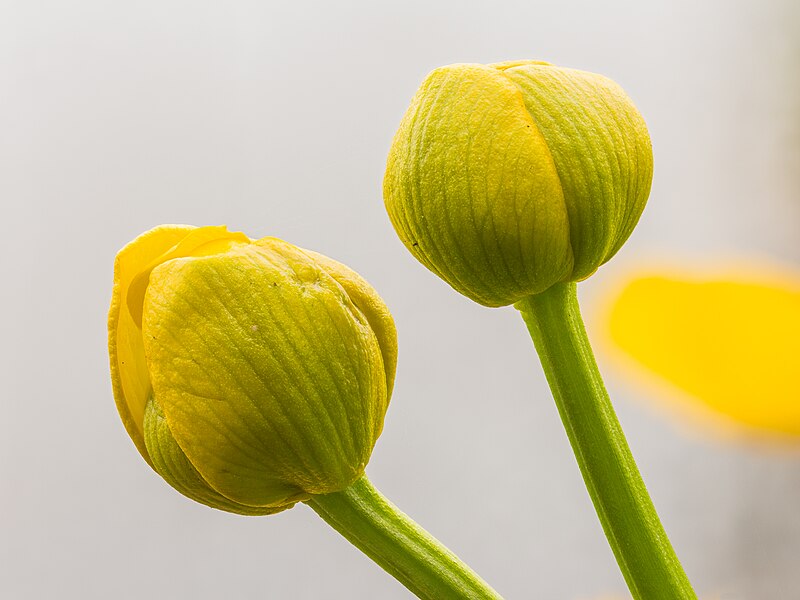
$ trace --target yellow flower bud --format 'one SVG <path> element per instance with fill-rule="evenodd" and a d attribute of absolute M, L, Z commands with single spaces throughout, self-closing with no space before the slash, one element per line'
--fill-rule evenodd
<path fill-rule="evenodd" d="M 584 280 L 617 252 L 632 232 L 645 206 L 652 178 L 652 151 L 645 123 L 627 95 L 616 83 L 602 76 L 531 60 L 488 65 L 460 64 L 440 68 L 429 74 L 414 98 L 396 134 L 388 158 L 384 186 L 385 205 L 399 237 L 417 259 L 461 293 L 486 306 L 504 306 L 541 292 L 555 283 Z"/>
<path fill-rule="evenodd" d="M 393 384 L 397 350 L 394 323 L 381 298 L 361 277 L 340 263 L 274 238 L 255 240 L 219 227 L 162 226 L 141 235 L 117 254 L 112 304 L 109 317 L 109 351 L 115 400 L 126 429 L 144 458 L 172 486 L 190 498 L 219 509 L 245 514 L 270 514 L 316 495 L 341 491 L 361 477 L 382 428 Z"/>

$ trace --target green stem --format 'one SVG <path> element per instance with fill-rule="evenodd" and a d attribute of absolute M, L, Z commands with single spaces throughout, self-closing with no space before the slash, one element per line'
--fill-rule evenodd
<path fill-rule="evenodd" d="M 455 555 L 392 504 L 363 476 L 348 488 L 340 492 L 312 497 L 307 503 L 325 521 L 417 596 L 424 599 L 501 599 L 496 592 Z"/>
<path fill-rule="evenodd" d="M 586 485 L 610 544 L 633 597 L 638 600 L 697 599 L 695 594 L 662 526 L 634 460 L 601 378 L 580 314 L 575 283 L 556 285 L 544 292 L 521 301 L 515 305 L 521 312 L 537 350 Z"/>

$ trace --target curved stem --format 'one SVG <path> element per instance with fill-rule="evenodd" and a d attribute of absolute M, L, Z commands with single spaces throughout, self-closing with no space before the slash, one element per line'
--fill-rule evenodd
<path fill-rule="evenodd" d="M 425 599 L 502 599 L 495 591 L 455 555 L 392 504 L 363 476 L 348 488 L 340 492 L 312 497 L 307 503 L 320 517 L 418 597 Z"/>
<path fill-rule="evenodd" d="M 697 599 L 695 594 L 662 526 L 634 460 L 601 378 L 580 314 L 575 283 L 556 285 L 542 293 L 528 298 L 514 305 L 521 311 L 538 353 L 586 485 L 610 544 L 633 597 L 638 600 Z"/>

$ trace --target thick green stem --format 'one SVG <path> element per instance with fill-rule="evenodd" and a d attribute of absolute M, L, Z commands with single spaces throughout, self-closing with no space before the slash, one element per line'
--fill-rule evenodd
<path fill-rule="evenodd" d="M 697 599 L 695 594 L 662 526 L 634 460 L 599 373 L 580 314 L 575 283 L 555 285 L 543 293 L 528 298 L 514 305 L 521 311 L 538 353 L 588 490 L 609 542 L 632 595 L 638 600 Z"/>
<path fill-rule="evenodd" d="M 501 599 L 499 595 L 463 562 L 439 542 L 393 505 L 374 488 L 367 478 L 363 477 L 341 492 L 313 497 L 306 503 L 337 531 L 417 596 L 424 599 Z"/>

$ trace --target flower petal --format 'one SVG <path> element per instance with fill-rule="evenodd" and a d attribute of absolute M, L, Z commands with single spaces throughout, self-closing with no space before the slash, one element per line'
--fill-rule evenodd
<path fill-rule="evenodd" d="M 142 314 L 142 308 L 150 274 L 155 267 L 171 259 L 190 256 L 207 256 L 225 252 L 235 244 L 243 244 L 250 243 L 249 238 L 240 232 L 228 232 L 226 226 L 208 226 L 193 229 L 175 245 L 162 254 L 154 258 L 149 264 L 143 265 L 138 273 L 131 280 L 126 298 L 129 310 L 135 324 L 141 328 Z"/>
<path fill-rule="evenodd" d="M 150 462 L 143 438 L 143 421 L 146 402 L 151 388 L 147 371 L 141 337 L 141 311 L 150 272 L 158 264 L 177 257 L 191 255 L 201 256 L 226 251 L 233 243 L 250 243 L 245 234 L 228 232 L 224 226 L 203 227 L 199 228 L 183 225 L 166 225 L 155 228 L 136 238 L 119 252 L 115 261 L 112 301 L 109 313 L 109 348 L 112 382 L 118 410 L 127 430 L 143 457 Z"/>
<path fill-rule="evenodd" d="M 325 269 L 343 288 L 358 309 L 364 314 L 376 336 L 381 349 L 387 383 L 387 393 L 391 397 L 395 375 L 398 351 L 396 327 L 387 306 L 371 285 L 357 273 L 345 265 L 326 256 L 313 251 L 303 249 L 302 251 Z"/>
<path fill-rule="evenodd" d="M 602 75 L 532 62 L 500 66 L 503 74 L 518 86 L 527 108 L 546 142 L 558 173 L 569 218 L 570 238 L 574 261 L 571 280 L 584 280 L 617 252 L 630 235 L 644 209 L 650 190 L 653 168 L 651 143 L 644 120 L 620 86 Z"/>
<path fill-rule="evenodd" d="M 159 405 L 152 395 L 147 403 L 144 421 L 146 446 L 156 471 L 175 489 L 190 499 L 213 508 L 244 515 L 260 515 L 273 514 L 292 507 L 293 502 L 277 508 L 253 507 L 233 502 L 209 486 L 186 457 L 172 435 Z"/>
<path fill-rule="evenodd" d="M 703 406 L 743 424 L 759 429 L 800 436 L 800 278 L 788 276 L 779 281 L 736 279 L 697 279 L 686 275 L 637 275 L 626 283 L 613 301 L 608 323 L 611 341 L 639 365 L 686 392 Z"/>
<path fill-rule="evenodd" d="M 124 247 L 116 256 L 114 268 L 114 282 L 108 320 L 110 367 L 113 391 L 118 411 L 128 433 L 144 458 L 150 463 L 143 435 L 143 418 L 150 385 L 141 338 L 141 333 L 130 314 L 126 300 L 131 281 L 147 265 L 174 246 L 195 228 L 183 225 L 165 225 L 153 229 L 141 235 Z"/>
<path fill-rule="evenodd" d="M 567 208 L 553 158 L 537 123 L 528 112 L 518 86 L 499 69 L 477 64 L 456 64 L 434 70 L 423 83 L 401 123 L 389 152 L 383 193 L 388 214 L 400 238 L 414 256 L 455 289 L 485 306 L 505 306 L 545 289 L 568 276 L 573 268 Z"/>

